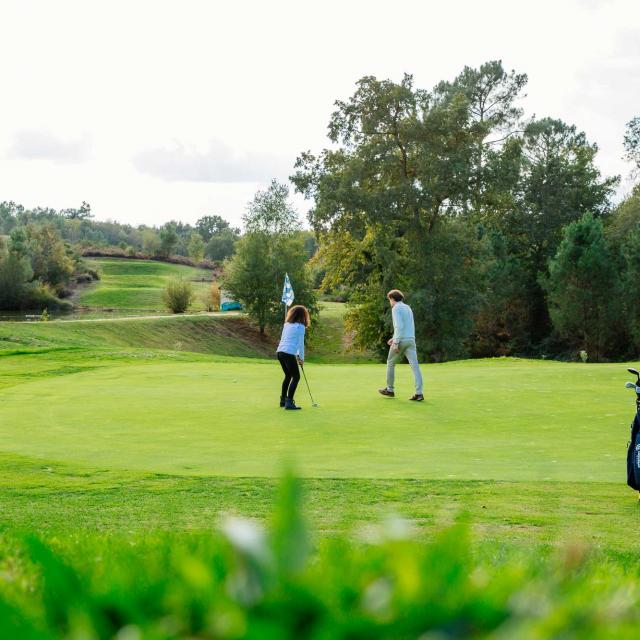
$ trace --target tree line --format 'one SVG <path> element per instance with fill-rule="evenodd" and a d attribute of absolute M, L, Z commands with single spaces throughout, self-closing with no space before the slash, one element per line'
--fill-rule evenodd
<path fill-rule="evenodd" d="M 78 210 L 25 209 L 13 203 L 0 203 L 0 234 L 50 224 L 62 240 L 76 247 L 102 244 L 159 257 L 174 254 L 225 260 L 223 287 L 244 305 L 261 330 L 281 324 L 284 309 L 279 302 L 285 272 L 290 274 L 298 302 L 316 309 L 317 293 L 348 302 L 347 324 L 354 330 L 357 345 L 384 353 L 392 319 L 383 293 L 392 288 L 404 289 L 415 312 L 420 357 L 425 360 L 511 355 L 574 358 L 580 353 L 591 360 L 634 358 L 640 350 L 640 183 L 617 205 L 613 200 L 620 176 L 603 176 L 594 161 L 599 148 L 573 125 L 551 117 L 527 117 L 519 103 L 527 83 L 527 75 L 505 70 L 500 61 L 490 61 L 475 69 L 466 66 L 459 75 L 428 90 L 416 87 L 410 74 L 397 83 L 368 76 L 360 79 L 351 98 L 337 102 L 328 127 L 330 146 L 318 153 L 303 152 L 297 160 L 291 182 L 312 204 L 308 217 L 313 233 L 304 230 L 289 200 L 289 187 L 274 181 L 248 204 L 243 235 L 218 216 L 204 216 L 193 226 L 173 221 L 158 229 L 95 221 L 86 202 Z M 628 122 L 624 142 L 626 157 L 640 175 L 640 116 Z"/>
<path fill-rule="evenodd" d="M 14 227 L 8 237 L 0 236 L 0 310 L 71 310 L 72 304 L 64 299 L 70 294 L 72 286 L 76 283 L 90 281 L 98 278 L 98 274 L 85 263 L 79 253 L 68 244 L 64 242 L 54 226 L 30 224 Z"/>
<path fill-rule="evenodd" d="M 349 100 L 337 101 L 328 128 L 331 145 L 319 153 L 301 153 L 291 182 L 313 203 L 308 217 L 321 245 L 314 263 L 324 292 L 341 293 L 350 301 L 348 320 L 360 345 L 383 352 L 390 329 L 390 316 L 383 293 L 394 287 L 406 290 L 417 321 L 417 337 L 423 359 L 437 361 L 472 356 L 523 355 L 573 358 L 581 350 L 592 360 L 631 357 L 639 353 L 640 269 L 640 187 L 616 207 L 611 203 L 620 177 L 602 175 L 594 161 L 598 148 L 575 126 L 550 117 L 526 117 L 519 104 L 528 76 L 504 69 L 501 61 L 491 61 L 476 69 L 467 67 L 452 81 L 443 81 L 428 90 L 416 87 L 410 74 L 397 83 L 368 76 L 361 79 Z M 624 143 L 628 158 L 640 166 L 640 118 L 630 121 Z"/>
<path fill-rule="evenodd" d="M 99 274 L 82 260 L 82 255 L 110 249 L 109 254 L 125 257 L 143 257 L 166 259 L 177 256 L 184 256 L 199 264 L 205 258 L 221 262 L 232 255 L 241 232 L 219 215 L 202 216 L 194 226 L 172 221 L 158 228 L 141 225 L 136 227 L 112 221 L 94 221 L 90 205 L 84 201 L 79 208 L 57 210 L 44 207 L 29 209 L 13 202 L 1 202 L 0 207 L 0 310 L 69 310 L 72 306 L 66 299 L 76 283 L 98 278 Z"/>
<path fill-rule="evenodd" d="M 189 257 L 197 262 L 205 259 L 221 261 L 233 255 L 235 244 L 241 232 L 221 216 L 213 214 L 203 216 L 193 225 L 173 220 L 159 227 L 144 225 L 135 226 L 114 221 L 98 221 L 93 219 L 90 205 L 86 201 L 78 208 L 57 210 L 47 207 L 28 209 L 16 202 L 0 202 L 0 235 L 8 235 L 12 229 L 29 225 L 52 226 L 63 240 L 83 250 L 111 247 L 119 248 L 124 256 L 142 253 L 152 258 L 164 258 L 174 255 Z"/>
<path fill-rule="evenodd" d="M 258 247 L 256 240 L 259 229 L 254 220 L 262 218 L 263 244 L 271 254 L 268 261 L 277 270 L 269 269 L 260 256 L 252 258 L 259 271 L 253 282 L 263 284 L 258 300 L 264 301 L 270 295 L 277 298 L 273 291 L 265 287 L 265 277 L 277 289 L 276 283 L 288 268 L 299 284 L 298 293 L 313 308 L 313 300 L 304 293 L 307 280 L 305 265 L 317 248 L 314 233 L 302 229 L 296 214 L 287 202 L 289 188 L 274 181 L 266 190 L 257 192 L 244 218 L 247 239 L 241 244 L 241 231 L 219 215 L 204 215 L 193 225 L 172 221 L 158 228 L 141 225 L 137 227 L 112 221 L 94 221 L 90 205 L 84 201 L 78 209 L 26 208 L 13 202 L 0 202 L 0 310 L 70 310 L 71 304 L 63 299 L 69 296 L 75 284 L 99 277 L 82 259 L 82 254 L 93 255 L 102 253 L 125 257 L 144 257 L 167 260 L 183 256 L 198 264 L 206 258 L 221 264 L 235 254 L 238 246 L 244 256 L 248 243 L 252 252 Z M 252 300 L 237 281 L 245 305 L 253 311 L 262 331 L 273 317 L 267 307 Z M 180 283 L 175 292 L 166 292 L 173 302 L 169 305 L 173 310 L 186 311 L 194 294 L 188 291 L 188 283 Z M 228 265 L 229 274 L 238 273 L 237 261 Z M 278 235 L 277 246 L 274 253 L 271 233 Z M 289 215 L 291 220 L 281 223 L 274 221 L 279 216 L 283 219 Z M 271 214 L 272 223 L 265 222 Z M 254 272 L 249 270 L 250 278 L 254 278 Z M 215 282 L 213 289 L 220 293 Z"/>

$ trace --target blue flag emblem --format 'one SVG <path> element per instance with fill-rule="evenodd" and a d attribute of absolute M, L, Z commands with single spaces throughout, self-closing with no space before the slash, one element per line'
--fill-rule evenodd
<path fill-rule="evenodd" d="M 294 299 L 294 293 L 289 279 L 288 272 L 285 276 L 285 280 L 284 285 L 281 302 L 287 306 L 289 306 L 293 303 Z"/>

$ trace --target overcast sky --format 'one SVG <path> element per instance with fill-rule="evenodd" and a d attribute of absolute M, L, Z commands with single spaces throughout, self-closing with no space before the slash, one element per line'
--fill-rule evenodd
<path fill-rule="evenodd" d="M 487 60 L 502 59 L 505 67 L 529 74 L 524 107 L 529 115 L 558 117 L 575 124 L 600 146 L 598 161 L 603 173 L 628 175 L 630 166 L 622 161 L 624 124 L 640 112 L 640 0 L 364 0 L 278 1 L 130 0 L 124 1 L 0 0 L 0 200 L 13 200 L 28 206 L 75 207 L 88 200 L 97 218 L 158 225 L 175 218 L 189 223 L 213 212 L 237 223 L 253 194 L 274 176 L 285 181 L 299 152 L 326 147 L 326 127 L 335 100 L 348 98 L 362 75 L 399 80 L 404 72 L 413 73 L 417 87 L 430 88 L 441 79 L 452 79 L 466 65 L 477 66 Z M 297 198 L 301 212 L 307 206 Z M 630 186 L 623 180 L 622 192 Z"/>

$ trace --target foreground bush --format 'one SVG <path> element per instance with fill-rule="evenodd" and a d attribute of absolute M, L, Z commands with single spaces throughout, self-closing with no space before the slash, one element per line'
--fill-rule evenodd
<path fill-rule="evenodd" d="M 467 526 L 457 524 L 428 543 L 407 538 L 405 526 L 395 521 L 360 542 L 332 538 L 313 553 L 297 507 L 298 484 L 288 481 L 283 488 L 280 502 L 268 531 L 246 520 L 227 519 L 213 536 L 166 536 L 136 542 L 79 538 L 62 553 L 32 538 L 21 542 L 31 564 L 27 578 L 5 570 L 0 582 L 6 595 L 0 599 L 0 638 L 233 639 L 410 639 L 434 640 L 460 638 L 525 639 L 558 638 L 636 638 L 640 615 L 640 595 L 637 564 L 625 568 L 612 562 L 599 566 L 577 549 L 565 551 L 550 561 L 495 552 L 478 559 L 470 551 Z M 22 563 L 20 551 L 13 550 L 15 558 L 3 564 L 14 568 Z M 15 584 L 25 584 L 22 593 Z"/>
<path fill-rule="evenodd" d="M 192 302 L 194 297 L 194 292 L 191 283 L 181 278 L 175 278 L 169 281 L 163 293 L 163 301 L 168 308 L 175 313 L 183 313 L 188 309 Z"/>

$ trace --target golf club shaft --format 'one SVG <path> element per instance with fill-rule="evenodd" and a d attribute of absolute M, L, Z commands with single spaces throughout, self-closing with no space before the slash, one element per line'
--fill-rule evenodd
<path fill-rule="evenodd" d="M 303 375 L 312 403 L 312 406 L 316 404 L 311 393 L 309 385 L 304 368 L 301 364 L 301 368 Z"/>

